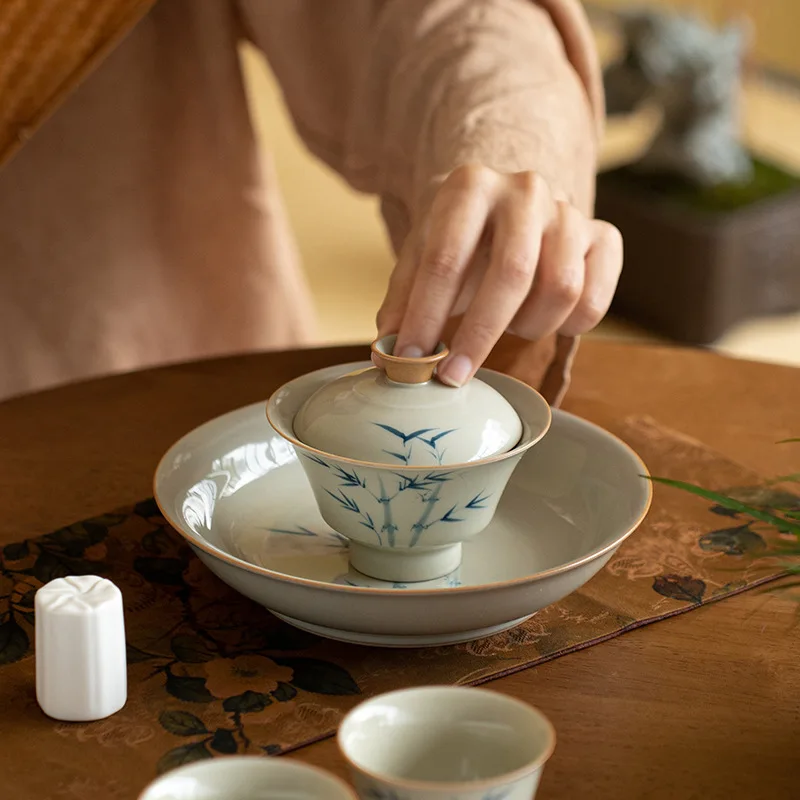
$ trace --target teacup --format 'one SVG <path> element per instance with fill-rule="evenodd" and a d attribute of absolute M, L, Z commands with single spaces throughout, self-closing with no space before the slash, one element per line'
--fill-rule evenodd
<path fill-rule="evenodd" d="M 171 771 L 151 783 L 140 796 L 138 800 L 357 800 L 351 789 L 336 777 L 320 769 L 294 761 L 268 756 L 231 756 L 196 762 Z"/>
<path fill-rule="evenodd" d="M 550 407 L 534 389 L 511 377 L 488 370 L 480 370 L 477 375 L 510 403 L 519 416 L 523 435 L 511 450 L 465 463 L 418 467 L 372 462 L 343 457 L 314 448 L 297 439 L 293 425 L 296 416 L 309 397 L 321 387 L 365 365 L 345 364 L 312 372 L 285 384 L 268 400 L 267 417 L 274 429 L 294 446 L 312 488 L 322 517 L 331 527 L 349 540 L 350 565 L 356 570 L 378 580 L 405 583 L 440 579 L 455 571 L 461 563 L 462 543 L 476 536 L 489 525 L 513 471 L 525 453 L 545 435 L 551 423 Z"/>
<path fill-rule="evenodd" d="M 426 687 L 398 691 L 376 697 L 358 706 L 345 717 L 338 734 L 339 748 L 349 764 L 356 788 L 362 800 L 531 800 L 535 795 L 543 768 L 555 747 L 555 732 L 547 718 L 537 709 L 505 695 L 481 689 L 458 687 Z"/>

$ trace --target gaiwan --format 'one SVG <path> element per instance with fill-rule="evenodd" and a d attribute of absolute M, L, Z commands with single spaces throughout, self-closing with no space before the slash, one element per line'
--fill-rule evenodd
<path fill-rule="evenodd" d="M 462 543 L 480 533 L 489 524 L 508 481 L 523 454 L 546 434 L 552 420 L 549 405 L 534 389 L 513 378 L 485 369 L 460 389 L 445 386 L 434 378 L 436 366 L 448 353 L 441 344 L 432 355 L 417 359 L 393 356 L 394 336 L 376 341 L 372 346 L 376 366 L 368 363 L 338 365 L 307 374 L 284 385 L 268 401 L 267 416 L 274 429 L 295 447 L 325 522 L 349 540 L 350 563 L 354 569 L 379 580 L 408 582 L 432 580 L 453 572 L 460 564 Z"/>

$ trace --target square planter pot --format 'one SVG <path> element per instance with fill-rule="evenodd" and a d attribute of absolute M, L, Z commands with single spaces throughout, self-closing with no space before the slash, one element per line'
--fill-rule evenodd
<path fill-rule="evenodd" d="M 611 312 L 676 341 L 700 345 L 713 343 L 732 326 L 751 317 L 800 310 L 800 179 L 767 162 L 756 161 L 754 179 L 747 185 L 699 189 L 673 179 L 646 177 L 624 167 L 598 176 L 596 216 L 615 224 L 623 234 L 625 245 L 625 264 Z"/>

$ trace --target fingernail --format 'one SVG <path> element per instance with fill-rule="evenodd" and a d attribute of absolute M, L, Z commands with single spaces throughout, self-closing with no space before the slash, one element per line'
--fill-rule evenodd
<path fill-rule="evenodd" d="M 398 353 L 394 353 L 399 357 L 406 358 L 420 358 L 424 355 L 423 351 L 420 347 L 413 345 L 406 345 Z"/>
<path fill-rule="evenodd" d="M 467 356 L 459 354 L 446 361 L 437 373 L 440 380 L 450 386 L 458 388 L 462 386 L 469 378 L 472 372 L 472 365 L 471 361 Z"/>

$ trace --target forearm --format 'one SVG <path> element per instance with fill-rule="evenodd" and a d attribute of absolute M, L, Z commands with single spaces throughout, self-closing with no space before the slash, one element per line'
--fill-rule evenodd
<path fill-rule="evenodd" d="M 563 47 L 546 13 L 526 2 L 489 2 L 482 18 L 467 23 L 462 30 L 464 41 L 456 49 L 442 41 L 441 68 L 428 75 L 421 74 L 415 90 L 422 95 L 416 102 L 428 105 L 417 121 L 414 158 L 414 196 L 409 198 L 414 205 L 429 181 L 461 164 L 474 162 L 501 172 L 533 171 L 544 177 L 551 189 L 586 212 L 592 208 L 594 188 L 596 141 L 595 128 L 586 92 L 565 56 Z"/>
<path fill-rule="evenodd" d="M 297 127 L 310 148 L 359 190 L 382 196 L 394 243 L 402 241 L 410 219 L 433 180 L 463 163 L 476 162 L 501 171 L 538 171 L 555 191 L 588 212 L 592 206 L 597 135 L 602 114 L 600 71 L 586 19 L 578 0 L 343 0 L 321 4 L 310 1 L 276 5 L 239 0 L 252 38 L 265 50 L 283 87 Z"/>
<path fill-rule="evenodd" d="M 583 13 L 571 0 L 481 0 L 406 0 L 386 4 L 371 38 L 369 60 L 380 65 L 367 71 L 351 113 L 343 173 L 360 189 L 382 195 L 384 215 L 396 248 L 401 244 L 414 217 L 424 212 L 426 201 L 438 179 L 462 164 L 475 162 L 502 172 L 533 171 L 545 178 L 554 193 L 571 201 L 586 214 L 592 212 L 598 134 L 603 116 L 600 71 Z M 556 22 L 544 5 L 568 18 Z"/>

